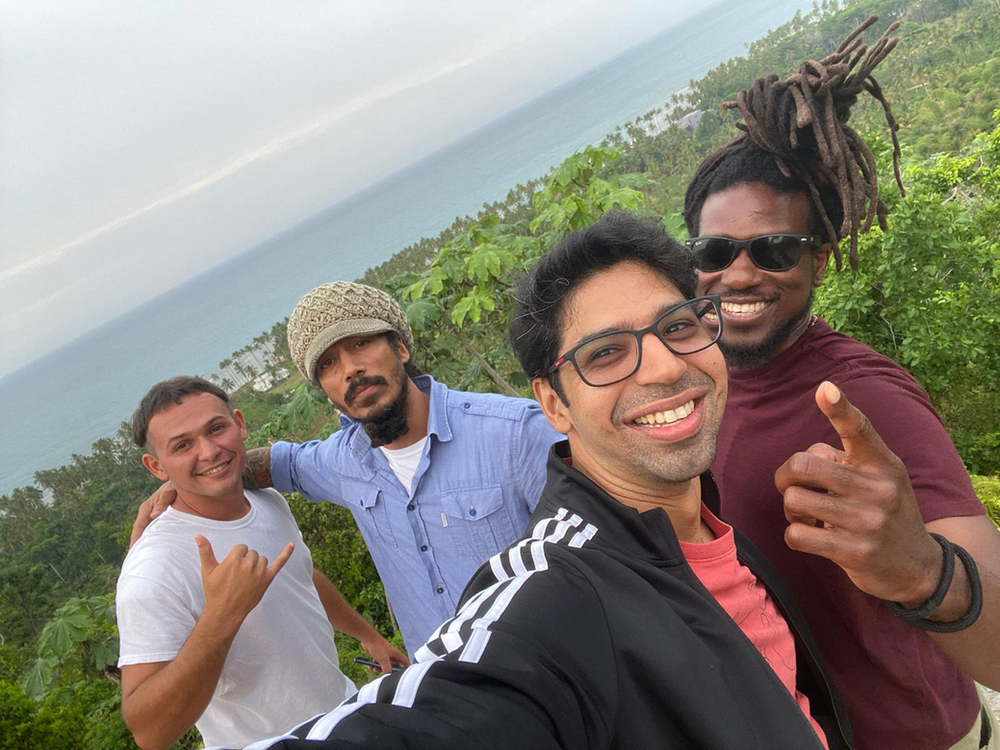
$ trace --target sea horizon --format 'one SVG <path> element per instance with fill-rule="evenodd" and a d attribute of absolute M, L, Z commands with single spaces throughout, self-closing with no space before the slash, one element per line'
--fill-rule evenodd
<path fill-rule="evenodd" d="M 421 238 L 436 236 L 461 216 L 475 216 L 484 205 L 503 199 L 514 186 L 544 176 L 567 156 L 602 139 L 622 125 L 662 105 L 714 66 L 745 51 L 745 45 L 808 7 L 803 0 L 741 1 L 709 6 L 463 136 L 340 199 L 327 208 L 263 240 L 70 341 L 0 377 L 0 409 L 11 419 L 0 447 L 0 494 L 31 483 L 34 472 L 61 466 L 100 439 L 114 433 L 148 387 L 160 379 L 183 373 L 209 375 L 221 360 L 284 317 L 307 289 L 334 278 L 355 279 Z M 728 30 L 707 43 L 693 41 L 710 25 Z M 213 302 L 221 289 L 224 299 L 240 298 L 239 308 Z M 283 276 L 268 273 L 280 260 Z"/>

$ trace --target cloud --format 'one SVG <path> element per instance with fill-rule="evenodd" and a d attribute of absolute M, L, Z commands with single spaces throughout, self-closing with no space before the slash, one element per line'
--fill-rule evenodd
<path fill-rule="evenodd" d="M 323 133 L 344 119 L 408 91 L 421 87 L 478 63 L 490 56 L 542 30 L 537 26 L 516 36 L 504 35 L 485 44 L 479 43 L 474 54 L 451 60 L 436 61 L 434 66 L 416 70 L 405 76 L 379 87 L 374 88 L 334 109 L 311 123 L 243 155 L 217 170 L 186 186 L 91 230 L 82 235 L 10 268 L 0 271 L 0 288 L 9 287 L 19 275 L 45 268 L 59 261 L 73 251 L 108 233 L 130 224 L 143 216 L 187 198 L 238 173 L 251 165 L 279 154 Z M 552 18 L 545 28 L 555 26 L 561 19 Z"/>

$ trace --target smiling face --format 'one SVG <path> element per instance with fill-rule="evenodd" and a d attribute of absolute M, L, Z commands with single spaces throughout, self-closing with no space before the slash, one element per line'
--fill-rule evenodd
<path fill-rule="evenodd" d="M 820 285 L 829 257 L 829 245 L 804 253 L 798 264 L 790 270 L 779 272 L 765 271 L 754 265 L 745 249 L 722 272 L 699 272 L 698 294 L 721 294 L 724 325 L 721 345 L 731 368 L 748 369 L 765 363 L 792 344 L 807 327 L 813 287 Z M 810 199 L 803 193 L 777 193 L 761 183 L 738 184 L 705 198 L 699 221 L 699 235 L 744 239 L 775 233 L 810 234 Z"/>
<path fill-rule="evenodd" d="M 642 338 L 642 364 L 632 376 L 612 385 L 594 388 L 584 383 L 571 365 L 561 367 L 559 377 L 567 400 L 563 401 L 548 381 L 541 377 L 532 382 L 536 396 L 553 426 L 569 437 L 575 466 L 614 494 L 617 487 L 639 483 L 647 487 L 681 483 L 698 476 L 711 465 L 727 392 L 726 366 L 718 347 L 712 346 L 694 354 L 679 356 L 670 352 L 662 342 L 649 333 Z M 607 329 L 639 329 L 651 325 L 667 308 L 685 299 L 673 284 L 645 266 L 628 261 L 598 273 L 581 283 L 564 302 L 561 314 L 560 352 L 566 351 L 594 334 Z"/>
<path fill-rule="evenodd" d="M 242 475 L 246 453 L 244 442 L 247 434 L 243 418 L 239 411 L 230 412 L 226 404 L 210 392 L 186 395 L 179 404 L 170 405 L 152 416 L 148 426 L 148 451 L 142 461 L 149 471 L 162 480 L 171 480 L 182 499 L 197 500 L 242 496 Z"/>

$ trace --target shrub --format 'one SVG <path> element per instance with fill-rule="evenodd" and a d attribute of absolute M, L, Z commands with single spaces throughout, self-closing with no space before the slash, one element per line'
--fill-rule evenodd
<path fill-rule="evenodd" d="M 970 475 L 975 491 L 986 508 L 988 514 L 992 521 L 1000 528 L 1000 476 L 992 476 Z"/>

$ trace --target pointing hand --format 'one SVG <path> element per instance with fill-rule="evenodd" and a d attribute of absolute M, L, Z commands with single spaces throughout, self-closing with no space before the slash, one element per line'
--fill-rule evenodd
<path fill-rule="evenodd" d="M 934 592 L 941 570 L 942 550 L 926 531 L 905 467 L 896 455 L 889 450 L 868 420 L 833 383 L 823 382 L 816 391 L 816 402 L 842 440 L 843 450 L 821 443 L 793 455 L 775 472 L 775 484 L 784 497 L 785 514 L 790 524 L 785 532 L 785 541 L 791 549 L 827 558 L 839 565 L 860 590 L 878 598 L 917 606 Z"/>

